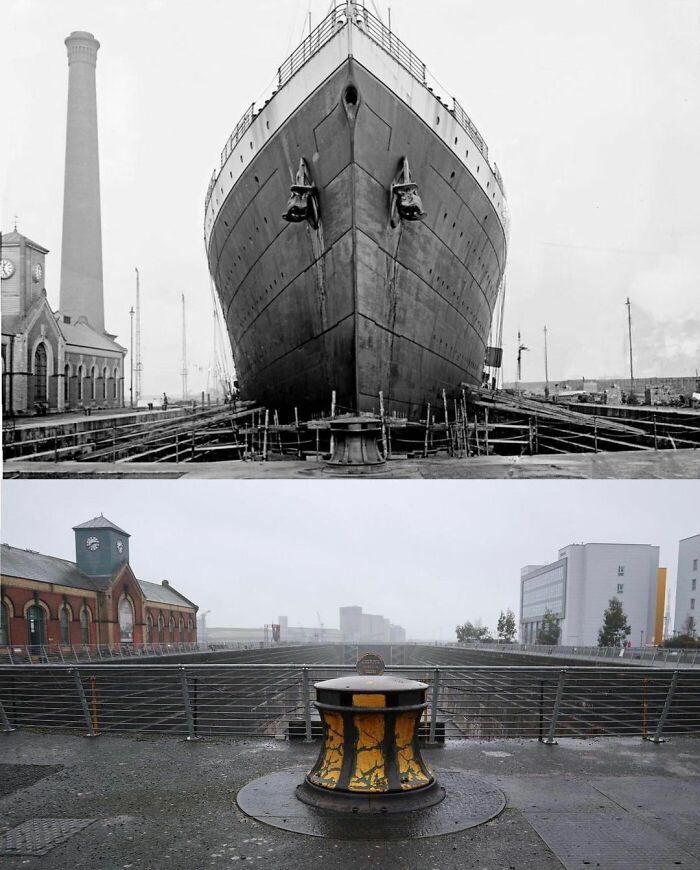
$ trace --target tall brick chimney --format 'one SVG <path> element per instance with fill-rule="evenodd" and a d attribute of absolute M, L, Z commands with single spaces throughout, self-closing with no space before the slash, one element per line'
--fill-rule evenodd
<path fill-rule="evenodd" d="M 74 320 L 84 315 L 95 330 L 104 332 L 103 277 L 96 94 L 95 74 L 97 55 L 100 44 L 91 33 L 76 31 L 66 38 L 69 69 L 62 247 L 60 293 L 60 311 Z"/>

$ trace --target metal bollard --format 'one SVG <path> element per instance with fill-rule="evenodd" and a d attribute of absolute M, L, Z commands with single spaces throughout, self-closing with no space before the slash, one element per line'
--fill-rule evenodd
<path fill-rule="evenodd" d="M 6 733 L 10 733 L 18 729 L 11 725 L 8 718 L 3 705 L 0 700 L 0 722 L 2 725 L 2 730 Z"/>

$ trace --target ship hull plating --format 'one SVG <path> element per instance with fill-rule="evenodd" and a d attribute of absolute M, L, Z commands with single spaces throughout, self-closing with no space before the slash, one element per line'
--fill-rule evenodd
<path fill-rule="evenodd" d="M 381 390 L 386 410 L 418 420 L 429 402 L 433 407 L 458 394 L 462 384 L 480 383 L 487 338 L 506 256 L 506 235 L 490 197 L 456 154 L 399 97 L 350 57 L 301 104 L 249 164 L 220 207 L 208 243 L 209 262 L 229 332 L 242 395 L 285 413 L 295 407 L 303 416 L 330 410 L 332 390 L 339 410 L 377 411 Z M 305 159 L 318 195 L 320 223 L 316 230 L 308 222 L 288 223 L 281 218 L 301 158 Z M 404 157 L 418 186 L 426 216 L 422 221 L 401 221 L 393 228 L 390 218 L 390 188 Z"/>

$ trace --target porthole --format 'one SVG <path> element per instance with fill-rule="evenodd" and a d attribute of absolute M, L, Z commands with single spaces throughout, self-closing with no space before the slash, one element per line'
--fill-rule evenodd
<path fill-rule="evenodd" d="M 477 169 L 477 173 L 479 173 L 480 167 L 478 164 Z"/>
<path fill-rule="evenodd" d="M 248 144 L 250 145 L 250 149 L 253 150 L 254 146 L 252 142 L 252 141 Z"/>
<path fill-rule="evenodd" d="M 232 178 L 232 171 L 230 171 L 230 178 Z"/>
<path fill-rule="evenodd" d="M 268 222 L 266 217 L 264 215 L 264 221 L 267 225 Z"/>
<path fill-rule="evenodd" d="M 468 158 L 469 154 L 469 152 L 470 151 L 466 150 L 465 155 L 465 159 Z"/>
<path fill-rule="evenodd" d="M 452 180 L 455 176 L 455 171 L 452 171 L 450 175 L 450 177 Z"/>
<path fill-rule="evenodd" d="M 440 116 L 437 116 L 436 119 L 436 125 L 439 125 L 440 121 Z"/>
<path fill-rule="evenodd" d="M 244 159 L 243 156 L 243 155 L 240 155 L 240 160 L 242 164 Z"/>
<path fill-rule="evenodd" d="M 270 130 L 269 129 L 269 120 L 267 120 L 266 123 L 266 129 Z"/>
<path fill-rule="evenodd" d="M 259 183 L 259 179 L 257 175 L 256 176 L 255 174 L 254 179 L 257 182 L 255 183 Z"/>
<path fill-rule="evenodd" d="M 487 190 L 490 186 L 490 181 L 487 181 Z"/>
<path fill-rule="evenodd" d="M 459 144 L 458 143 L 458 137 L 455 137 L 454 142 L 455 145 Z"/>

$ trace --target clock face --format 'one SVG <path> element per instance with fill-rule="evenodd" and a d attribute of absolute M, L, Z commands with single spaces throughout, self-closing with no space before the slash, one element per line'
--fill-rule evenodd
<path fill-rule="evenodd" d="M 0 262 L 0 276 L 3 280 L 11 277 L 14 273 L 15 267 L 11 260 L 7 259 L 2 259 Z"/>
<path fill-rule="evenodd" d="M 117 549 L 120 554 L 122 553 L 124 549 L 124 545 L 122 541 L 118 540 L 116 544 Z"/>
<path fill-rule="evenodd" d="M 97 537 L 91 536 L 86 539 L 85 544 L 86 548 L 91 551 L 95 551 L 99 549 L 100 545 L 100 541 Z"/>
<path fill-rule="evenodd" d="M 43 275 L 43 269 L 41 264 L 36 263 L 32 270 L 32 279 L 34 283 L 38 283 L 41 279 Z"/>

